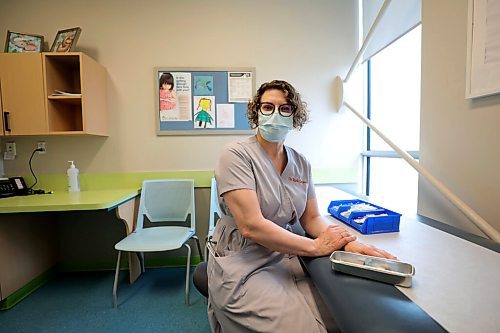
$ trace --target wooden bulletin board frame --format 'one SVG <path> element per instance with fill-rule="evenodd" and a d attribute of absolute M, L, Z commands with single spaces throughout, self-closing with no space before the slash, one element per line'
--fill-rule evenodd
<path fill-rule="evenodd" d="M 157 135 L 229 135 L 252 134 L 256 131 L 251 128 L 246 115 L 248 102 L 256 92 L 255 67 L 241 67 L 229 68 L 217 67 L 209 68 L 201 67 L 197 68 L 175 67 L 155 67 L 154 71 L 156 104 L 155 113 Z"/>

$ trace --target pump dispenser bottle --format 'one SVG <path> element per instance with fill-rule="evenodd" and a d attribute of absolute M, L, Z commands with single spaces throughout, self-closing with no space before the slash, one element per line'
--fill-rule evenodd
<path fill-rule="evenodd" d="M 73 161 L 67 161 L 72 164 L 70 166 L 67 170 L 68 180 L 68 191 L 71 192 L 78 192 L 80 191 L 79 180 L 79 171 L 76 167 Z"/>

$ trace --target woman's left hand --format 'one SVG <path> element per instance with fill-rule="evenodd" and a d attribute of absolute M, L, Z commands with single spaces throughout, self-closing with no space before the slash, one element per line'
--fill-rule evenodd
<path fill-rule="evenodd" d="M 358 241 L 353 241 L 344 246 L 345 251 L 355 253 L 367 255 L 395 260 L 397 260 L 397 257 L 396 257 L 391 254 L 372 245 L 362 243 Z"/>

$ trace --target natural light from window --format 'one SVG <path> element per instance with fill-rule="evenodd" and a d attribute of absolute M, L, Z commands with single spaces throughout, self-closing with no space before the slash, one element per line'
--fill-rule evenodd
<path fill-rule="evenodd" d="M 419 151 L 420 113 L 420 80 L 421 48 L 421 28 L 419 26 L 370 59 L 371 98 L 370 102 L 371 118 L 374 124 L 392 141 L 402 149 L 408 151 Z M 407 162 L 400 158 L 370 157 L 370 176 L 369 193 L 372 198 L 397 211 L 407 214 L 416 213 L 418 189 L 418 173 Z M 393 151 L 386 143 L 371 131 L 370 138 L 370 151 Z"/>

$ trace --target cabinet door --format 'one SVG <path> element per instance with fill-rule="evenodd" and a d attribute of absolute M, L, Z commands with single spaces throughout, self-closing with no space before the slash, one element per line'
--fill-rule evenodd
<path fill-rule="evenodd" d="M 0 55 L 0 84 L 2 103 L 2 108 L 4 123 L 4 135 L 15 135 L 48 134 L 47 125 L 44 90 L 43 83 L 42 58 L 40 53 L 28 53 L 14 54 L 5 53 Z"/>
<path fill-rule="evenodd" d="M 4 134 L 4 120 L 3 112 L 0 112 L 0 136 L 3 136 Z M 3 110 L 2 97 L 1 80 L 0 82 L 0 111 L 2 111 Z M 0 60 L 0 74 L 1 72 L 1 58 Z M 1 291 L 1 285 L 0 287 L 0 293 Z"/>

